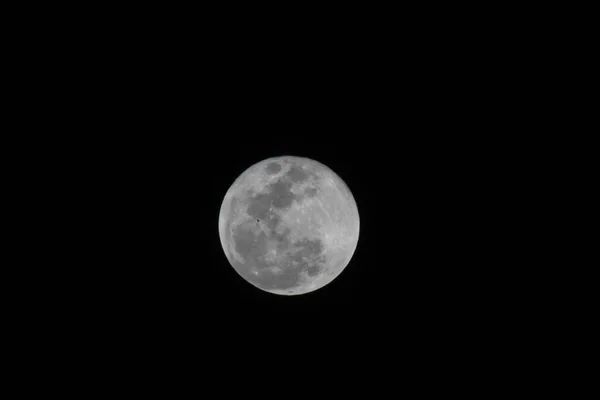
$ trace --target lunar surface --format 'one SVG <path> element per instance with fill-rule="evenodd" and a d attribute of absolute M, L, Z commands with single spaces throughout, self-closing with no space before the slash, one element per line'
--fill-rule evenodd
<path fill-rule="evenodd" d="M 359 235 L 359 215 L 355 201 L 349 189 L 339 176 L 323 164 L 306 158 L 284 156 L 265 160 L 253 165 L 240 175 L 227 192 L 221 207 L 219 221 L 219 231 L 222 247 L 232 267 L 249 283 L 266 292 L 283 295 L 295 295 L 307 293 L 325 286 L 338 276 L 349 263 L 356 249 Z"/>

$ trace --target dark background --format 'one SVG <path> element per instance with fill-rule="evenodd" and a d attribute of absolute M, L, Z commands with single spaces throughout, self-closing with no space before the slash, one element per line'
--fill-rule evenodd
<path fill-rule="evenodd" d="M 100 78 L 84 89 L 97 91 L 97 98 L 76 119 L 87 132 L 75 156 L 85 160 L 90 154 L 96 162 L 94 177 L 100 179 L 99 198 L 92 199 L 113 225 L 106 227 L 118 240 L 106 237 L 108 248 L 124 252 L 116 258 L 117 286 L 137 297 L 138 290 L 153 301 L 188 311 L 204 301 L 209 310 L 255 304 L 293 309 L 327 304 L 395 310 L 405 302 L 421 307 L 451 299 L 468 303 L 459 287 L 485 291 L 485 284 L 467 285 L 482 270 L 474 264 L 493 262 L 494 254 L 480 255 L 486 238 L 478 230 L 501 211 L 485 209 L 486 202 L 499 196 L 490 183 L 500 166 L 493 163 L 506 136 L 495 109 L 477 96 L 481 85 L 465 82 L 463 72 L 434 67 L 435 61 L 409 58 L 390 64 L 372 56 L 361 62 L 329 55 L 306 57 L 305 63 L 287 59 L 285 52 L 277 57 L 255 53 L 244 61 L 206 65 L 203 57 L 165 62 L 134 56 L 130 73 L 119 68 L 108 76 L 103 68 L 92 69 Z M 355 256 L 342 277 L 315 294 L 290 298 L 265 294 L 245 284 L 229 266 L 218 241 L 218 213 L 223 196 L 235 179 L 249 166 L 265 158 L 284 154 L 312 158 L 329 166 L 345 180 L 355 196 L 361 217 L 361 237 Z M 320 68 L 308 68 L 308 60 L 319 60 Z"/>
<path fill-rule="evenodd" d="M 516 78 L 532 73 L 523 57 L 503 58 L 503 52 L 519 53 L 523 47 L 507 47 L 503 29 L 484 32 L 485 18 L 467 25 L 443 23 L 445 13 L 428 11 L 417 21 L 406 15 L 398 22 L 345 23 L 353 29 L 314 30 L 309 26 L 281 36 L 278 29 L 229 30 L 226 25 L 135 16 L 98 21 L 77 18 L 68 28 L 34 38 L 36 61 L 24 66 L 36 95 L 23 94 L 44 111 L 27 116 L 49 133 L 39 138 L 26 137 L 29 148 L 44 155 L 45 167 L 35 171 L 43 185 L 35 211 L 48 220 L 39 236 L 53 239 L 41 253 L 52 267 L 35 274 L 45 301 L 35 302 L 39 315 L 47 316 L 46 332 L 56 328 L 67 341 L 93 343 L 95 351 L 142 360 L 170 359 L 184 367 L 196 364 L 216 351 L 224 372 L 244 365 L 245 353 L 262 353 L 253 357 L 293 359 L 319 353 L 319 362 L 394 354 L 394 360 L 412 356 L 416 369 L 445 352 L 449 370 L 467 347 L 477 357 L 480 344 L 499 352 L 509 348 L 511 339 L 521 334 L 503 323 L 506 319 L 528 321 L 535 312 L 535 303 L 524 310 L 516 300 L 526 286 L 521 267 L 529 261 L 518 256 L 519 249 L 527 246 L 527 222 L 516 227 L 512 210 L 526 201 L 517 189 L 535 184 L 535 173 L 522 173 L 518 166 L 531 150 L 522 133 L 533 128 L 520 118 L 530 110 L 530 89 Z M 338 278 L 324 288 L 305 295 L 286 297 L 262 292 L 244 281 L 229 264 L 219 241 L 218 224 L 220 205 L 231 184 L 247 167 L 266 158 L 283 155 L 307 157 L 327 165 L 343 179 L 354 195 L 361 218 L 359 243 L 351 262 Z"/>
<path fill-rule="evenodd" d="M 410 64 L 381 77 L 381 71 L 345 69 L 332 66 L 310 74 L 298 67 L 263 70 L 246 65 L 230 71 L 215 67 L 201 70 L 170 71 L 158 80 L 153 72 L 127 95 L 130 80 L 116 78 L 114 92 L 103 87 L 90 116 L 80 120 L 82 127 L 91 128 L 74 156 L 93 168 L 80 176 L 84 188 L 76 197 L 88 205 L 79 222 L 93 236 L 82 238 L 86 246 L 76 252 L 82 276 L 74 290 L 86 299 L 81 305 L 86 316 L 94 315 L 134 330 L 163 329 L 168 325 L 184 336 L 223 330 L 231 334 L 248 326 L 263 331 L 287 329 L 314 331 L 345 326 L 354 333 L 384 335 L 406 325 L 415 337 L 460 327 L 490 324 L 501 300 L 494 296 L 502 279 L 504 257 L 496 239 L 504 209 L 498 205 L 504 195 L 496 182 L 498 149 L 500 123 L 466 86 L 446 88 L 436 75 Z M 262 292 L 244 281 L 229 264 L 219 241 L 218 222 L 221 202 L 230 185 L 247 167 L 270 156 L 291 155 L 312 158 L 330 167 L 346 182 L 355 197 L 362 222 L 357 250 L 344 272 L 325 288 L 303 296 L 278 296 Z M 167 76 L 174 76 L 174 84 L 165 82 Z"/>

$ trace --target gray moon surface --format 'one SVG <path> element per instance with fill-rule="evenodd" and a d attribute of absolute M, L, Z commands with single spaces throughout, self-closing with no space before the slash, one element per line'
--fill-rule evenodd
<path fill-rule="evenodd" d="M 255 287 L 269 293 L 281 295 L 297 295 L 311 292 L 323 287 L 340 275 L 352 258 L 358 244 L 360 220 L 356 203 L 350 189 L 334 171 L 317 161 L 301 157 L 283 156 L 270 158 L 252 165 L 235 180 L 225 195 L 221 206 L 219 218 L 219 234 L 223 250 L 230 264 L 239 275 Z"/>

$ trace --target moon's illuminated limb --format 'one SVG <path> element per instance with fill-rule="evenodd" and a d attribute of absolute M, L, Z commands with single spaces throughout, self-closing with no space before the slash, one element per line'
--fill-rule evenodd
<path fill-rule="evenodd" d="M 244 259 L 237 253 L 231 239 L 231 234 L 235 227 L 251 218 L 245 211 L 248 205 L 247 201 L 250 194 L 262 192 L 266 186 L 286 175 L 294 165 L 302 165 L 304 169 L 311 172 L 311 178 L 292 185 L 291 191 L 299 196 L 286 210 L 273 210 L 281 220 L 284 227 L 290 228 L 290 237 L 292 241 L 304 237 L 311 237 L 320 239 L 325 247 L 323 253 L 326 258 L 318 275 L 311 277 L 301 273 L 301 282 L 295 287 L 281 290 L 275 289 L 266 290 L 272 293 L 289 295 L 306 293 L 317 289 L 332 281 L 346 267 L 356 249 L 359 233 L 359 216 L 355 201 L 348 188 L 337 174 L 319 162 L 310 159 L 287 156 L 267 159 L 255 164 L 242 173 L 229 189 L 222 203 L 219 221 L 219 230 L 222 246 L 232 266 Z M 274 162 L 278 163 L 282 168 L 279 172 L 268 174 L 266 166 Z M 303 193 L 314 193 L 314 196 L 300 196 Z M 273 274 L 280 273 L 275 266 Z M 282 256 L 273 252 L 272 257 Z M 271 171 L 278 170 L 272 167 Z"/>

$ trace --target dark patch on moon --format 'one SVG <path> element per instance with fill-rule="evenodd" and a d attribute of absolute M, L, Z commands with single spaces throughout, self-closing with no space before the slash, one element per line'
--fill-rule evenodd
<path fill-rule="evenodd" d="M 291 187 L 290 183 L 279 180 L 267 186 L 263 192 L 255 194 L 248 198 L 248 203 L 247 212 L 249 216 L 266 220 L 268 215 L 270 214 L 270 208 L 273 207 L 279 210 L 284 210 L 290 207 L 296 196 L 290 191 Z"/>
<path fill-rule="evenodd" d="M 308 272 L 309 276 L 313 276 L 319 273 L 321 264 L 324 260 L 323 252 L 324 250 L 324 246 L 321 240 L 317 239 L 302 238 L 302 239 L 294 244 L 300 249 L 291 257 L 291 261 L 297 261 L 300 268 Z"/>
<path fill-rule="evenodd" d="M 292 203 L 296 196 L 290 191 L 292 185 L 290 183 L 279 180 L 271 185 L 271 195 L 272 200 L 271 202 L 274 207 L 278 209 L 286 209 L 290 207 Z"/>
<path fill-rule="evenodd" d="M 264 253 L 267 247 L 267 238 L 263 231 L 258 234 L 256 234 L 251 223 L 239 225 L 233 234 L 234 244 L 236 252 L 246 259 L 250 260 Z"/>
<path fill-rule="evenodd" d="M 286 175 L 292 182 L 297 183 L 305 181 L 309 177 L 308 173 L 304 171 L 301 167 L 294 165 L 292 165 L 292 166 Z"/>
<path fill-rule="evenodd" d="M 279 249 L 284 250 L 288 247 L 285 244 L 289 242 L 288 237 L 291 232 L 290 228 L 286 227 L 283 227 L 283 232 L 279 233 L 275 231 L 271 232 L 270 238 L 283 245 L 278 247 Z"/>
<path fill-rule="evenodd" d="M 304 194 L 305 196 L 310 198 L 311 197 L 315 197 L 317 193 L 317 189 L 315 188 L 310 187 L 305 189 Z"/>
<path fill-rule="evenodd" d="M 249 204 L 247 208 L 247 214 L 252 217 L 260 219 L 266 219 L 266 217 L 269 213 L 271 203 L 268 194 L 261 193 L 249 198 Z"/>
<path fill-rule="evenodd" d="M 280 164 L 273 162 L 271 163 L 269 163 L 266 167 L 266 172 L 270 175 L 274 175 L 281 171 L 282 168 Z"/>

